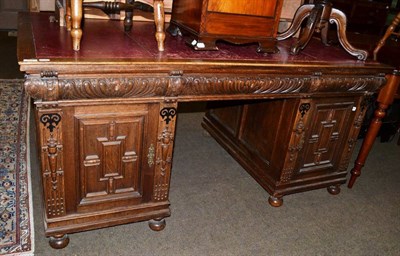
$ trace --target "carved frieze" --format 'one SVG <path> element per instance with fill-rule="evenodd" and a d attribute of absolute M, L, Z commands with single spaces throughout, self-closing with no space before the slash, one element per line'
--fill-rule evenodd
<path fill-rule="evenodd" d="M 228 77 L 206 77 L 200 76 L 198 77 L 184 77 L 184 89 L 182 93 L 184 95 L 202 95 L 243 94 L 254 94 L 297 93 L 301 91 L 305 87 L 309 87 L 311 79 L 307 77 L 282 77 L 276 76 L 272 77 L 234 77 L 236 76 Z"/>
<path fill-rule="evenodd" d="M 31 97 L 48 101 L 72 99 L 110 98 L 171 97 L 188 96 L 209 95 L 262 94 L 303 93 L 326 92 L 344 92 L 375 91 L 385 83 L 385 78 L 368 76 L 352 77 L 318 75 L 310 76 L 292 76 L 288 75 L 276 76 L 268 76 L 264 75 L 254 76 L 246 76 L 224 75 L 217 76 L 187 75 L 181 73 L 177 75 L 173 74 L 165 77 L 128 77 L 106 78 L 70 78 L 48 77 L 28 77 L 25 83 L 26 90 Z"/>
<path fill-rule="evenodd" d="M 330 76 L 329 76 L 314 76 L 312 79 L 312 85 L 309 91 L 312 92 L 322 92 L 339 91 L 337 92 L 344 91 L 352 92 L 363 91 L 371 91 L 371 92 L 375 91 L 385 84 L 386 80 L 385 77 L 378 77 L 374 76 L 368 77 L 363 76 L 357 77 Z"/>
<path fill-rule="evenodd" d="M 25 80 L 25 88 L 29 95 L 35 99 L 55 100 L 72 99 L 106 98 L 131 97 L 148 97 L 161 96 L 165 95 L 169 80 L 168 78 L 160 78 L 154 77 L 152 78 L 139 77 L 135 78 L 91 78 L 83 79 L 79 78 L 75 79 L 42 79 L 34 78 Z M 57 90 L 53 89 L 57 86 Z"/>

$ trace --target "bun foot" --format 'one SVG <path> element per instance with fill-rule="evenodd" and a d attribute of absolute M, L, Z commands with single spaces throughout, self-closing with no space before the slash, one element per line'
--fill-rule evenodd
<path fill-rule="evenodd" d="M 330 194 L 335 195 L 339 194 L 341 190 L 339 185 L 334 185 L 327 187 L 327 190 Z"/>
<path fill-rule="evenodd" d="M 278 197 L 270 196 L 268 200 L 269 204 L 274 207 L 279 207 L 283 204 L 283 200 L 282 197 Z"/>
<path fill-rule="evenodd" d="M 164 229 L 166 225 L 166 223 L 165 219 L 161 218 L 159 219 L 155 219 L 151 220 L 150 219 L 148 223 L 150 228 L 154 231 L 160 231 Z"/>
<path fill-rule="evenodd" d="M 49 243 L 52 248 L 57 249 L 61 249 L 66 247 L 69 243 L 69 238 L 67 234 L 63 235 L 59 235 L 53 236 L 49 238 Z"/>

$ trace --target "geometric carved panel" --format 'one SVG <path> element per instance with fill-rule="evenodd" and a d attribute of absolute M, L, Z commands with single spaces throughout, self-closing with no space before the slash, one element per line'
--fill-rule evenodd
<path fill-rule="evenodd" d="M 115 200 L 119 198 L 124 200 L 128 197 L 140 197 L 140 164 L 141 162 L 140 155 L 142 151 L 145 121 L 145 115 L 136 113 L 131 115 L 125 113 L 109 116 L 84 116 L 76 117 L 79 131 L 79 136 L 78 141 L 79 145 L 80 165 L 79 185 L 80 191 L 80 204 L 91 204 L 102 203 Z"/>
<path fill-rule="evenodd" d="M 342 152 L 339 148 L 343 142 L 343 141 L 351 123 L 349 123 L 350 118 L 354 112 L 353 106 L 355 105 L 355 102 L 351 101 L 349 102 L 343 102 L 332 104 L 320 104 L 316 103 L 314 107 L 314 114 L 312 118 L 310 130 L 307 137 L 304 149 L 304 154 L 300 171 L 302 173 L 319 170 L 323 168 L 331 168 L 337 165 L 340 157 L 340 152 Z"/>

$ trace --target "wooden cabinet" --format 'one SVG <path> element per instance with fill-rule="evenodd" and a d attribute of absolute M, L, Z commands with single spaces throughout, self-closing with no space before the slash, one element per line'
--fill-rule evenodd
<path fill-rule="evenodd" d="M 188 44 L 196 50 L 217 50 L 215 43 L 218 40 L 223 40 L 235 43 L 248 43 L 259 42 L 258 52 L 263 52 L 273 53 L 277 52 L 276 43 L 276 37 L 283 0 L 249 0 L 245 1 L 241 0 L 231 1 L 209 0 L 174 0 L 171 19 L 171 23 L 168 29 L 172 35 L 184 34 Z"/>
<path fill-rule="evenodd" d="M 229 107 L 216 103 L 212 104 L 204 119 L 203 125 L 217 140 L 271 195 L 269 199 L 270 204 L 274 206 L 280 206 L 284 195 L 320 188 L 327 187 L 330 193 L 337 194 L 340 190 L 339 185 L 346 182 L 347 169 L 354 144 L 356 140 L 365 112 L 365 104 L 361 96 L 356 97 L 342 97 L 303 99 L 279 99 L 266 102 L 233 102 Z"/>
<path fill-rule="evenodd" d="M 46 234 L 52 237 L 50 243 L 54 248 L 62 248 L 68 244 L 68 239 L 62 234 L 142 220 L 153 219 L 150 223 L 151 229 L 160 230 L 166 225 L 162 218 L 170 215 L 168 198 L 171 160 L 174 126 L 172 121 L 166 123 L 160 115 L 163 111 L 168 114 L 170 119 L 174 117 L 175 110 L 171 108 L 160 109 L 161 103 L 152 103 L 122 104 L 116 100 L 111 100 L 106 104 L 91 100 L 70 104 L 60 102 L 57 108 L 50 107 L 46 104 L 37 103 L 37 119 L 38 135 L 41 152 L 42 175 L 45 209 L 45 217 L 47 225 Z"/>

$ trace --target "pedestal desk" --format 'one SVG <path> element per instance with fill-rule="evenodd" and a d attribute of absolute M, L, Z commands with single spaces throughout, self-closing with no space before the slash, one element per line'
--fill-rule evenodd
<path fill-rule="evenodd" d="M 40 156 L 45 216 L 45 231 L 53 248 L 62 248 L 68 244 L 68 233 L 76 232 L 132 222 L 148 220 L 152 230 L 162 230 L 166 224 L 164 218 L 170 215 L 168 196 L 178 102 L 209 101 L 211 107 L 205 116 L 203 125 L 243 166 L 271 195 L 269 200 L 272 205 L 280 206 L 284 195 L 324 187 L 333 194 L 339 193 L 339 185 L 345 183 L 349 161 L 365 111 L 368 96 L 385 84 L 385 74 L 393 69 L 373 61 L 360 62 L 340 48 L 323 46 L 320 41 L 311 41 L 305 50 L 297 56 L 289 55 L 290 41 L 278 42 L 277 47 L 281 52 L 269 55 L 256 53 L 257 45 L 236 46 L 220 43 L 218 51 L 195 52 L 179 37 L 166 36 L 164 53 L 158 52 L 155 40 L 153 23 L 135 23 L 131 32 L 125 33 L 119 21 L 85 20 L 85 33 L 79 53 L 72 50 L 69 33 L 55 23 L 49 22 L 49 14 L 25 13 L 19 19 L 18 57 L 21 70 L 26 73 L 25 90 L 34 99 L 36 118 L 37 138 Z"/>

